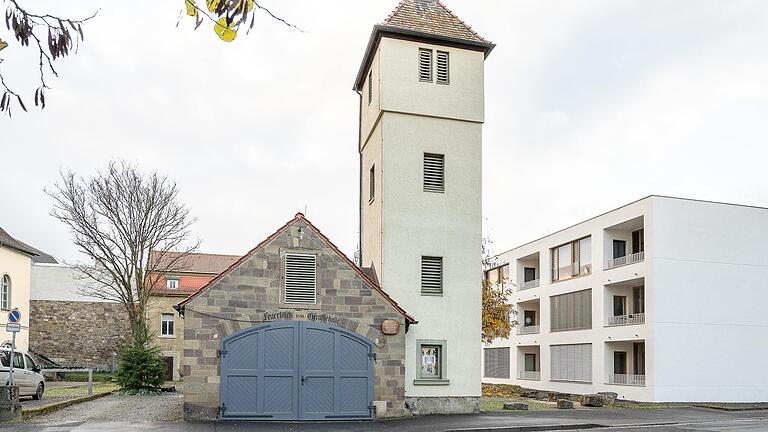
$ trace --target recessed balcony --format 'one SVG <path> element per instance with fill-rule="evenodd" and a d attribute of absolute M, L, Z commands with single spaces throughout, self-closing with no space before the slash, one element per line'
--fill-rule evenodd
<path fill-rule="evenodd" d="M 540 347 L 537 345 L 533 345 L 529 346 L 517 346 L 517 378 L 520 380 L 541 381 L 540 356 Z"/>
<path fill-rule="evenodd" d="M 607 228 L 604 231 L 604 240 L 603 249 L 605 252 L 605 270 L 637 263 L 644 261 L 645 238 L 644 237 L 644 220 L 643 215 L 635 218 Z"/>
<path fill-rule="evenodd" d="M 608 317 L 608 326 L 620 326 L 637 324 L 641 324 L 645 323 L 645 313 L 635 313 L 635 314 L 612 316 Z"/>
<path fill-rule="evenodd" d="M 518 379 L 523 380 L 541 381 L 541 372 L 539 371 L 524 371 L 520 370 L 522 371 L 518 371 Z"/>
<path fill-rule="evenodd" d="M 635 386 L 645 386 L 645 375 L 631 374 L 609 374 L 608 384 L 622 385 Z"/>
<path fill-rule="evenodd" d="M 526 325 L 528 326 L 522 325 L 524 326 L 518 326 L 517 330 L 517 334 L 520 335 L 536 334 L 540 333 L 540 326 L 538 325 Z"/>
<path fill-rule="evenodd" d="M 645 340 L 640 340 L 636 340 L 616 341 L 606 342 L 606 353 L 607 378 L 606 383 L 614 385 L 635 386 L 646 386 L 645 363 Z"/>
<path fill-rule="evenodd" d="M 516 272 L 517 290 L 520 291 L 535 288 L 540 286 L 540 256 L 538 252 L 516 259 Z"/>

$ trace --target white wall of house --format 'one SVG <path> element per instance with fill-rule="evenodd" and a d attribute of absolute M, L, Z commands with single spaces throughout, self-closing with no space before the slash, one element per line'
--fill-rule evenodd
<path fill-rule="evenodd" d="M 509 340 L 495 341 L 494 347 L 540 346 L 541 352 L 541 381 L 516 380 L 516 372 L 524 367 L 516 362 L 520 357 L 512 353 L 511 378 L 506 380 L 484 378 L 484 382 L 514 383 L 531 388 L 572 393 L 617 392 L 621 398 L 648 401 L 768 401 L 768 378 L 761 372 L 768 353 L 768 344 L 763 343 L 768 325 L 768 317 L 763 310 L 768 301 L 768 230 L 768 209 L 653 196 L 635 202 L 499 255 L 498 264 L 509 262 L 515 267 L 517 259 L 540 252 L 541 287 L 514 291 L 512 298 L 515 303 L 540 299 L 540 334 L 512 336 Z M 550 332 L 550 296 L 583 289 L 592 289 L 592 329 Z M 592 343 L 592 383 L 551 381 L 550 345 Z M 551 275 L 551 248 L 588 235 L 592 236 L 592 275 L 552 283 Z M 632 342 L 645 341 L 645 386 L 609 384 L 609 375 L 613 370 L 613 351 L 627 351 L 628 373 L 632 373 Z M 631 232 L 622 228 L 636 226 L 640 216 L 645 233 L 644 261 L 606 269 L 612 250 L 612 238 L 625 239 L 630 253 Z M 626 295 L 628 313 L 632 312 L 632 286 L 641 283 L 645 289 L 645 323 L 615 326 L 607 325 L 613 313 L 613 295 Z M 513 271 L 510 276 L 515 287 L 521 273 Z"/>
<path fill-rule="evenodd" d="M 90 283 L 77 268 L 64 264 L 45 264 L 40 263 L 32 265 L 31 274 L 31 300 L 38 300 L 72 301 L 89 302 L 102 302 L 105 301 L 94 297 L 80 295 L 79 291 L 80 287 Z"/>
<path fill-rule="evenodd" d="M 768 209 L 664 198 L 655 198 L 653 204 L 654 221 L 653 240 L 655 249 L 652 261 L 655 287 L 653 301 L 654 318 L 652 323 L 655 376 L 655 398 L 659 400 L 685 400 L 768 401 L 768 374 L 764 373 L 768 354 L 768 229 Z"/>
<path fill-rule="evenodd" d="M 9 309 L 18 308 L 22 316 L 21 323 L 21 330 L 16 337 L 16 347 L 20 350 L 27 350 L 29 341 L 29 310 L 30 288 L 31 257 L 12 249 L 4 247 L 0 247 L 0 279 L 6 274 L 10 279 Z M 8 323 L 7 310 L 0 310 L 0 324 L 3 334 L 0 338 L 0 343 L 11 340 L 13 334 L 5 332 L 5 324 Z"/>
<path fill-rule="evenodd" d="M 361 141 L 363 163 L 362 242 L 362 266 L 375 266 L 383 288 L 420 322 L 407 333 L 406 362 L 406 396 L 480 396 L 480 378 L 476 365 L 481 362 L 480 348 L 477 343 L 481 317 L 480 293 L 481 185 L 484 56 L 479 52 L 383 37 L 373 63 L 374 93 L 372 102 L 368 106 L 367 81 L 363 87 Z M 419 361 L 416 344 L 418 339 L 447 340 L 447 385 L 414 385 Z M 420 82 L 418 78 L 418 51 L 419 47 L 450 52 L 450 85 Z M 443 295 L 438 297 L 421 295 L 421 256 L 443 256 Z M 423 157 L 425 153 L 445 154 L 445 193 L 423 192 Z M 368 171 L 375 163 L 377 188 L 374 202 L 368 203 Z"/>

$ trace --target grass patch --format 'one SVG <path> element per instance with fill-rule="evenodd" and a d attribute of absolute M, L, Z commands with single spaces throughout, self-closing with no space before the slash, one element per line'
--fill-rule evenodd
<path fill-rule="evenodd" d="M 88 372 L 66 372 L 64 373 L 56 373 L 57 377 L 55 381 L 88 382 Z M 107 382 L 113 380 L 113 374 L 109 372 L 93 372 L 93 382 Z"/>
<path fill-rule="evenodd" d="M 534 400 L 518 398 L 495 398 L 483 397 L 480 402 L 481 411 L 486 412 L 492 412 L 499 411 L 512 412 L 504 409 L 503 408 L 504 403 L 513 402 L 521 402 L 526 404 L 529 406 L 529 410 L 552 410 L 557 409 L 555 405 L 550 403 L 534 401 Z"/>
<path fill-rule="evenodd" d="M 649 410 L 660 409 L 683 408 L 688 408 L 692 407 L 692 404 L 680 403 L 663 403 L 641 402 L 625 401 L 621 400 L 617 400 L 611 408 L 624 409 L 628 409 Z"/>
<path fill-rule="evenodd" d="M 88 395 L 87 385 L 65 388 L 63 387 L 47 388 L 44 393 L 44 397 L 79 397 Z M 118 389 L 119 387 L 117 384 L 109 382 L 94 382 L 93 387 L 93 394 L 108 393 Z"/>

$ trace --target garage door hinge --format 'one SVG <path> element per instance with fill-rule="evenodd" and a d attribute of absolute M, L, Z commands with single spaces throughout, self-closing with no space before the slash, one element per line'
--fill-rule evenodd
<path fill-rule="evenodd" d="M 221 358 L 227 354 L 227 351 L 225 350 L 217 350 L 217 358 Z"/>
<path fill-rule="evenodd" d="M 368 357 L 374 359 L 372 360 L 376 360 L 376 353 L 374 352 L 370 352 L 369 354 L 368 352 Z"/>

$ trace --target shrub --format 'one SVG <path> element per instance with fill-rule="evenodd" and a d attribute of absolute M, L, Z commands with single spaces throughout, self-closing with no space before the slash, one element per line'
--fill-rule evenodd
<path fill-rule="evenodd" d="M 159 348 L 151 344 L 151 335 L 147 328 L 135 330 L 131 342 L 122 350 L 120 358 L 119 369 L 116 374 L 116 379 L 124 394 L 157 394 L 165 379 L 166 365 Z"/>

